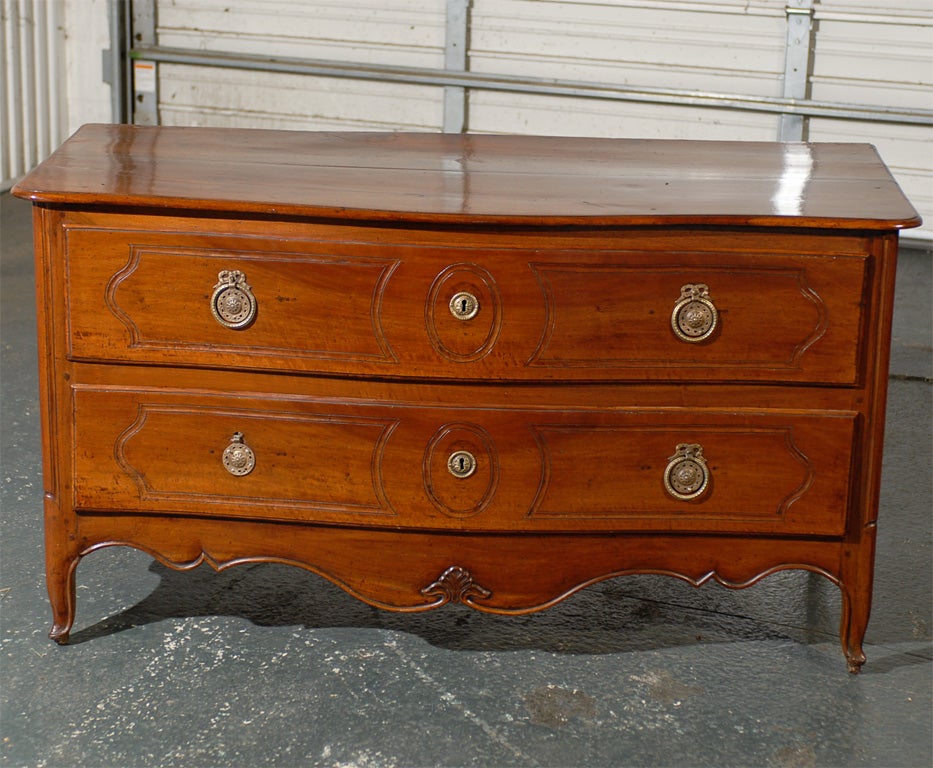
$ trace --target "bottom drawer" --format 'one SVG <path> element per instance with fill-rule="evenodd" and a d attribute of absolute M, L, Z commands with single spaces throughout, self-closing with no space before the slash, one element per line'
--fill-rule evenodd
<path fill-rule="evenodd" d="M 309 398 L 270 398 L 82 388 L 75 391 L 74 505 L 80 512 L 133 512 L 272 519 L 346 525 L 489 531 L 646 531 L 723 532 L 839 536 L 845 528 L 855 424 L 855 414 L 766 411 L 617 408 L 610 409 L 450 408 L 393 402 L 334 401 Z"/>

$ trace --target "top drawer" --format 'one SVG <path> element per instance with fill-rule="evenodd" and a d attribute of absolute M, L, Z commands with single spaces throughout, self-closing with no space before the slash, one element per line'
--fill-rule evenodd
<path fill-rule="evenodd" d="M 759 233 L 671 238 L 623 233 L 601 238 L 535 233 L 492 238 L 468 233 L 424 233 L 290 224 L 284 235 L 209 231 L 220 224 L 201 221 L 193 231 L 130 231 L 70 226 L 64 233 L 69 355 L 74 359 L 250 369 L 466 380 L 635 381 L 756 381 L 855 384 L 867 255 L 850 248 L 820 253 L 809 235 L 800 249 L 777 248 Z"/>

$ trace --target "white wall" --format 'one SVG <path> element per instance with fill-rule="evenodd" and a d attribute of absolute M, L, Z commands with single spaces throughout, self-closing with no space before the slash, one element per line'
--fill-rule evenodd
<path fill-rule="evenodd" d="M 66 87 L 64 81 L 62 0 L 0 0 L 0 190 L 6 190 L 21 176 L 59 144 L 65 132 L 64 104 Z"/>
<path fill-rule="evenodd" d="M 185 0 L 159 1 L 157 39 L 160 46 L 311 59 L 329 59 L 349 62 L 444 69 L 445 0 Z M 443 89 L 439 87 L 216 68 L 163 64 L 159 68 L 159 118 L 163 125 L 231 126 L 315 130 L 386 130 L 439 131 L 442 123 Z"/>
<path fill-rule="evenodd" d="M 110 86 L 103 82 L 102 50 L 109 49 L 108 0 L 0 0 L 0 191 L 6 190 L 52 151 L 79 126 L 87 122 L 110 122 L 112 113 Z"/>
<path fill-rule="evenodd" d="M 67 136 L 83 124 L 91 122 L 111 122 L 111 88 L 103 80 L 102 51 L 110 48 L 107 0 L 64 0 L 65 51 L 66 103 L 65 107 Z"/>

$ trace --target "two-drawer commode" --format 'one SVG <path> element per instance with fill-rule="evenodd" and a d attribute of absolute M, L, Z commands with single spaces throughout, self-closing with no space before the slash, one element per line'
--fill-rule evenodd
<path fill-rule="evenodd" d="M 598 580 L 633 573 L 656 573 L 743 588 L 778 570 L 798 567 L 825 575 L 843 591 L 842 643 L 851 671 L 859 670 L 870 605 L 897 233 L 920 220 L 868 145 L 733 143 L 86 126 L 14 189 L 35 203 L 46 506 L 47 577 L 54 617 L 52 637 L 66 643 L 75 616 L 75 568 L 81 556 L 114 543 L 139 547 L 173 568 L 265 561 L 302 565 L 379 608 L 415 612 L 454 602 L 505 615 L 538 611 Z"/>

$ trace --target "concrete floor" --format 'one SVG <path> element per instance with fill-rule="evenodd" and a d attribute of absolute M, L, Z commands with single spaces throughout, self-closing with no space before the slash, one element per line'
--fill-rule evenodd
<path fill-rule="evenodd" d="M 366 768 L 417 766 L 916 766 L 933 765 L 933 691 L 931 521 L 931 400 L 933 319 L 930 252 L 904 252 L 901 260 L 873 617 L 866 635 L 868 662 L 860 676 L 849 676 L 837 639 L 839 591 L 824 578 L 796 572 L 777 574 L 742 592 L 711 585 L 696 589 L 668 577 L 628 577 L 593 586 L 547 612 L 520 618 L 493 617 L 455 606 L 415 617 L 376 611 L 301 569 L 267 565 L 177 573 L 130 549 L 109 549 L 85 558 L 78 570 L 78 619 L 70 646 L 60 648 L 46 638 L 50 617 L 44 586 L 30 206 L 2 194 L 2 420 L 0 606 L 2 613 L 0 763 L 11 766 L 332 766 Z"/>

